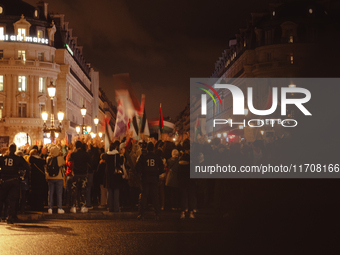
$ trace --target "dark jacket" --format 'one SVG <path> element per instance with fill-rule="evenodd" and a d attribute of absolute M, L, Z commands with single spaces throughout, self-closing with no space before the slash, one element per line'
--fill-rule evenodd
<path fill-rule="evenodd" d="M 91 158 L 90 160 L 89 154 L 80 148 L 73 152 L 72 152 L 68 160 L 73 162 L 73 171 L 74 175 L 86 175 L 88 167 L 90 167 L 91 163 Z"/>
<path fill-rule="evenodd" d="M 123 173 L 121 168 L 121 164 L 123 163 L 122 159 L 118 152 L 119 151 L 113 150 L 104 155 L 104 157 L 106 164 L 105 178 L 105 182 L 104 184 L 106 188 L 115 188 L 119 187 L 122 181 L 122 177 Z"/>
<path fill-rule="evenodd" d="M 137 162 L 136 166 L 136 170 L 141 174 L 142 180 L 142 181 L 153 182 L 158 182 L 160 174 L 164 173 L 164 165 L 162 159 L 156 153 L 152 152 L 149 152 L 145 155 L 141 155 Z"/>
<path fill-rule="evenodd" d="M 179 165 L 178 176 L 179 184 L 183 186 L 183 185 L 185 186 L 189 184 L 190 180 L 190 156 L 188 153 L 184 153 L 179 160 Z"/>
<path fill-rule="evenodd" d="M 0 158 L 1 174 L 1 178 L 4 180 L 15 178 L 19 177 L 19 170 L 25 170 L 28 172 L 30 171 L 29 167 L 27 163 L 23 157 L 18 156 L 14 154 L 8 154 L 10 155 L 1 156 Z"/>

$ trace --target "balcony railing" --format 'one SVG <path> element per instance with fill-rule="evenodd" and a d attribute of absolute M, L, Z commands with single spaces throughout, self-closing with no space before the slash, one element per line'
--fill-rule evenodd
<path fill-rule="evenodd" d="M 25 60 L 15 59 L 11 58 L 13 59 L 0 59 L 0 65 L 20 66 L 26 66 L 46 68 L 53 69 L 58 69 L 60 68 L 58 64 L 50 62 L 44 62 L 36 60 Z"/>

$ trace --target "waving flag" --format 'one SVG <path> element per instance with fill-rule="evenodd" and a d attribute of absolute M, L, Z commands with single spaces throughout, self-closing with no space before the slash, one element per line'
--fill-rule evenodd
<path fill-rule="evenodd" d="M 120 99 L 118 102 L 117 112 L 116 123 L 113 136 L 115 137 L 119 137 L 125 135 L 127 128 L 128 121 L 129 119 L 127 115 L 124 111 L 123 105 Z"/>
<path fill-rule="evenodd" d="M 163 131 L 164 125 L 163 118 L 163 117 L 161 105 L 160 103 L 160 109 L 159 124 L 159 129 L 162 134 Z"/>

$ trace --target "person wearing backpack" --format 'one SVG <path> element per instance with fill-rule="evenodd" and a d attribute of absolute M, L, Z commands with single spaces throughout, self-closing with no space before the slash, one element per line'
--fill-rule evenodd
<path fill-rule="evenodd" d="M 53 145 L 50 149 L 50 154 L 51 155 L 46 158 L 46 178 L 48 181 L 48 213 L 52 215 L 53 204 L 53 200 L 54 192 L 56 192 L 57 198 L 57 200 L 58 214 L 62 214 L 65 212 L 62 208 L 62 203 L 63 181 L 63 172 L 62 167 L 66 164 L 63 156 L 60 155 L 60 151 L 59 147 Z"/>
<path fill-rule="evenodd" d="M 75 144 L 76 150 L 69 155 L 68 161 L 73 163 L 73 167 L 72 172 L 73 170 L 72 187 L 72 206 L 70 210 L 71 213 L 76 213 L 76 206 L 81 207 L 81 213 L 88 213 L 88 208 L 84 205 L 86 205 L 87 183 L 87 170 L 90 165 L 91 167 L 91 159 L 89 155 L 86 151 L 82 149 L 82 142 L 78 140 Z"/>

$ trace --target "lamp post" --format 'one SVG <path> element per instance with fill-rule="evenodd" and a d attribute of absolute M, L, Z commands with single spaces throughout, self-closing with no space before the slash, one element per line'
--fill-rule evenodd
<path fill-rule="evenodd" d="M 94 117 L 94 123 L 96 127 L 96 133 L 98 133 L 98 127 L 97 126 L 99 122 L 98 116 L 97 118 L 97 115 L 95 119 Z"/>
<path fill-rule="evenodd" d="M 90 133 L 91 131 L 91 126 L 87 126 L 86 128 L 85 123 L 85 118 L 87 109 L 86 109 L 84 105 L 83 106 L 80 110 L 81 112 L 82 117 L 83 115 L 83 124 L 81 126 L 81 134 L 83 135 L 86 133 L 84 132 Z M 80 131 L 80 127 L 76 127 L 76 131 L 79 135 Z"/>
<path fill-rule="evenodd" d="M 46 123 L 48 119 L 48 115 L 47 111 L 42 113 L 42 118 L 44 122 L 43 128 L 43 132 L 46 133 L 47 137 L 51 137 L 51 143 L 55 142 L 54 141 L 54 138 L 59 136 L 59 133 L 61 133 L 61 123 L 64 117 L 64 113 L 60 111 L 58 113 L 58 118 L 59 122 L 58 127 L 55 126 L 54 111 L 53 99 L 54 99 L 56 92 L 56 87 L 54 86 L 52 80 L 51 82 L 47 89 L 48 90 L 48 94 L 51 100 L 51 110 L 50 123 L 50 127 L 48 127 Z"/>

